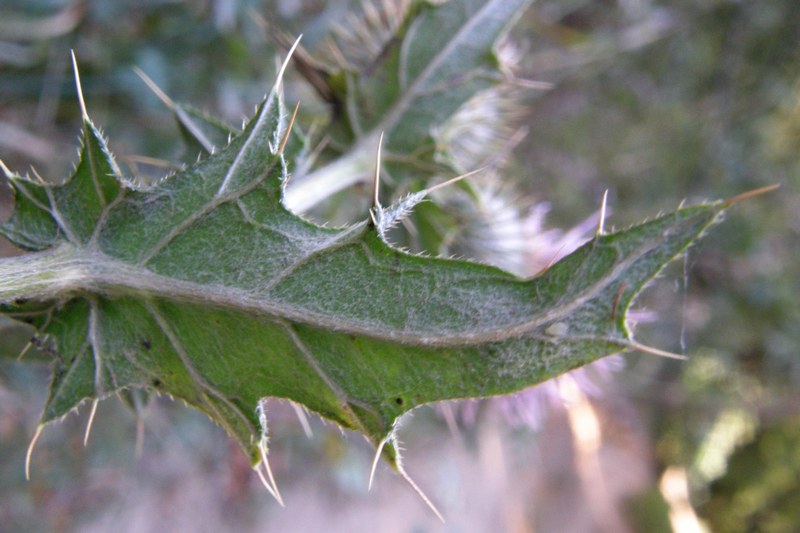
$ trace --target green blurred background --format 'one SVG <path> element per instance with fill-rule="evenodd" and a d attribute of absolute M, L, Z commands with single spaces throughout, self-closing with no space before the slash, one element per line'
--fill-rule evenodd
<path fill-rule="evenodd" d="M 516 181 L 522 202 L 549 202 L 551 226 L 570 228 L 594 211 L 607 188 L 613 213 L 608 223 L 619 228 L 673 208 L 681 201 L 726 197 L 778 182 L 780 190 L 736 207 L 684 260 L 672 266 L 639 303 L 657 318 L 639 327 L 639 340 L 690 356 L 688 362 L 668 362 L 633 353 L 600 395 L 561 395 L 562 404 L 543 409 L 539 428 L 514 428 L 490 411 L 454 433 L 434 409 L 419 409 L 402 429 L 409 469 L 449 518 L 441 525 L 396 477 L 381 469 L 372 493 L 365 492 L 372 452 L 363 440 L 313 420 L 314 437 L 307 439 L 288 407 L 275 402 L 271 419 L 273 467 L 289 507 L 281 510 L 260 488 L 243 457 L 222 432 L 202 416 L 161 397 L 143 408 L 144 432 L 137 458 L 137 421 L 132 410 L 114 399 L 101 403 L 88 449 L 81 446 L 88 408 L 47 429 L 33 457 L 33 480 L 24 481 L 24 455 L 44 401 L 49 376 L 43 355 L 29 352 L 24 364 L 14 360 L 31 333 L 3 322 L 0 332 L 0 531 L 515 531 L 654 531 L 685 530 L 794 532 L 800 530 L 800 196 L 800 7 L 795 0 L 597 0 L 538 0 L 513 29 L 513 38 L 523 51 L 521 77 L 554 83 L 551 90 L 531 93 L 526 102 L 527 138 L 516 148 L 506 179 Z M 88 110 L 125 168 L 156 175 L 164 170 L 140 162 L 135 155 L 174 160 L 182 149 L 171 115 L 131 69 L 138 65 L 174 99 L 198 105 L 238 126 L 273 82 L 277 49 L 249 13 L 252 9 L 293 35 L 304 33 L 304 45 L 312 51 L 357 2 L 296 0 L 117 0 L 3 0 L 0 4 L 0 157 L 8 167 L 24 173 L 31 165 L 48 178 L 65 177 L 75 160 L 80 119 L 69 58 L 71 48 L 79 59 Z M 300 122 L 306 125 L 326 111 L 295 71 L 288 74 L 288 100 L 302 101 Z M 3 213 L 9 213 L 9 193 L 2 191 Z M 3 242 L 3 254 L 19 253 Z"/>

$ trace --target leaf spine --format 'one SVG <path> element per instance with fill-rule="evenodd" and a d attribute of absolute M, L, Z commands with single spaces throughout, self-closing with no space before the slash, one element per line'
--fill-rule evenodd
<path fill-rule="evenodd" d="M 83 442 L 83 446 L 87 447 L 91 431 L 97 410 L 99 401 L 96 397 L 92 402 L 92 405 L 85 432 Z"/>

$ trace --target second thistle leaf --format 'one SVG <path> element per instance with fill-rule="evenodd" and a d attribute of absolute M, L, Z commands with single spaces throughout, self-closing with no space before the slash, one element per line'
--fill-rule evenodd
<path fill-rule="evenodd" d="M 379 136 L 383 133 L 385 169 L 395 179 L 428 174 L 440 167 L 433 159 L 438 146 L 433 132 L 476 94 L 496 83 L 502 76 L 493 50 L 497 41 L 528 5 L 531 0 L 453 0 L 440 4 L 425 2 L 412 4 L 405 21 L 372 64 L 360 70 L 343 70 L 331 76 L 331 85 L 345 108 L 332 123 L 329 133 L 333 143 L 342 153 L 335 162 L 304 176 L 295 176 L 295 185 L 287 190 L 287 202 L 293 209 L 303 211 L 347 187 L 368 178 Z"/>

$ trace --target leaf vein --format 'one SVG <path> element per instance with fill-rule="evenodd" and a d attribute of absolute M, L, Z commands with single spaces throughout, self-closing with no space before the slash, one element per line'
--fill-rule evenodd
<path fill-rule="evenodd" d="M 193 365 L 189 356 L 177 335 L 151 299 L 145 299 L 145 305 L 151 315 L 172 346 L 194 383 L 198 386 L 202 395 L 203 402 L 215 416 L 215 420 L 222 424 L 231 435 L 236 435 L 236 431 L 228 424 L 227 419 L 219 411 L 216 405 L 210 401 L 209 394 L 222 402 L 244 422 L 251 434 L 256 435 L 256 429 L 248 417 L 220 391 L 207 382 Z"/>
<path fill-rule="evenodd" d="M 261 109 L 255 125 L 251 130 L 240 150 L 237 153 L 234 159 L 226 173 L 220 186 L 215 196 L 220 197 L 224 196 L 228 187 L 244 157 L 249 150 L 250 144 L 254 142 L 256 137 L 262 130 L 269 114 L 268 112 L 271 108 L 276 92 L 271 92 L 268 98 L 263 105 Z"/>
<path fill-rule="evenodd" d="M 235 201 L 252 191 L 262 183 L 271 173 L 274 168 L 277 161 L 272 161 L 260 176 L 247 186 L 229 195 L 220 196 L 219 194 L 215 195 L 212 199 L 200 208 L 192 213 L 180 223 L 175 226 L 150 249 L 141 258 L 138 262 L 138 266 L 144 266 L 148 263 L 160 252 L 176 238 L 182 234 L 205 216 L 213 211 L 222 204 L 228 202 Z"/>
<path fill-rule="evenodd" d="M 44 186 L 43 188 L 47 196 L 51 206 L 49 211 L 58 226 L 59 226 L 69 242 L 78 245 L 80 242 L 76 235 L 64 219 L 58 208 L 57 203 L 53 195 L 52 188 L 48 186 Z"/>

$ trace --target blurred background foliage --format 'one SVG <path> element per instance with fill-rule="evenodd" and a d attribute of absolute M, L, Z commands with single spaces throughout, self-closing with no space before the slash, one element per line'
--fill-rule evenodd
<path fill-rule="evenodd" d="M 780 191 L 739 206 L 639 301 L 657 319 L 640 325 L 639 339 L 690 356 L 688 362 L 667 362 L 635 354 L 598 395 L 582 396 L 602 436 L 589 456 L 602 476 L 603 486 L 589 486 L 579 404 L 565 391 L 559 408 L 544 409 L 536 428 L 514 427 L 487 411 L 454 433 L 434 410 L 420 409 L 403 430 L 410 467 L 451 520 L 440 526 L 402 485 L 384 471 L 371 495 L 365 492 L 371 454 L 367 446 L 313 420 L 314 438 L 307 439 L 287 408 L 275 402 L 272 447 L 273 466 L 290 508 L 282 511 L 260 491 L 246 463 L 221 432 L 201 416 L 160 398 L 144 409 L 144 439 L 137 442 L 137 420 L 121 402 L 102 402 L 89 449 L 81 449 L 85 412 L 47 430 L 34 456 L 32 482 L 24 482 L 24 452 L 37 421 L 49 378 L 46 365 L 15 362 L 30 333 L 4 322 L 0 327 L 0 523 L 10 531 L 216 531 L 225 530 L 338 531 L 488 531 L 598 531 L 694 530 L 787 532 L 800 530 L 800 356 L 800 11 L 795 0 L 539 0 L 515 26 L 511 38 L 522 49 L 520 77 L 554 84 L 551 90 L 530 92 L 524 101 L 527 136 L 515 149 L 503 178 L 514 182 L 522 204 L 548 205 L 548 225 L 570 228 L 595 211 L 606 188 L 614 211 L 608 223 L 621 227 L 673 208 L 679 201 L 726 197 L 768 184 L 781 183 Z M 0 6 L 0 156 L 7 166 L 23 172 L 32 165 L 45 177 L 63 177 L 75 160 L 80 117 L 69 62 L 69 49 L 79 57 L 85 97 L 94 121 L 103 127 L 119 160 L 133 172 L 162 173 L 135 156 L 177 161 L 183 148 L 171 115 L 131 69 L 137 65 L 173 98 L 196 105 L 238 126 L 272 83 L 278 49 L 252 17 L 251 9 L 292 35 L 304 34 L 303 45 L 313 52 L 335 24 L 359 4 L 351 1 L 264 0 L 4 0 Z M 302 102 L 300 124 L 306 127 L 327 110 L 296 72 L 289 73 L 287 100 Z M 28 363 L 47 360 L 34 348 L 25 356 Z M 3 213 L 10 210 L 7 190 L 3 192 Z M 4 242 L 4 254 L 18 253 Z"/>

